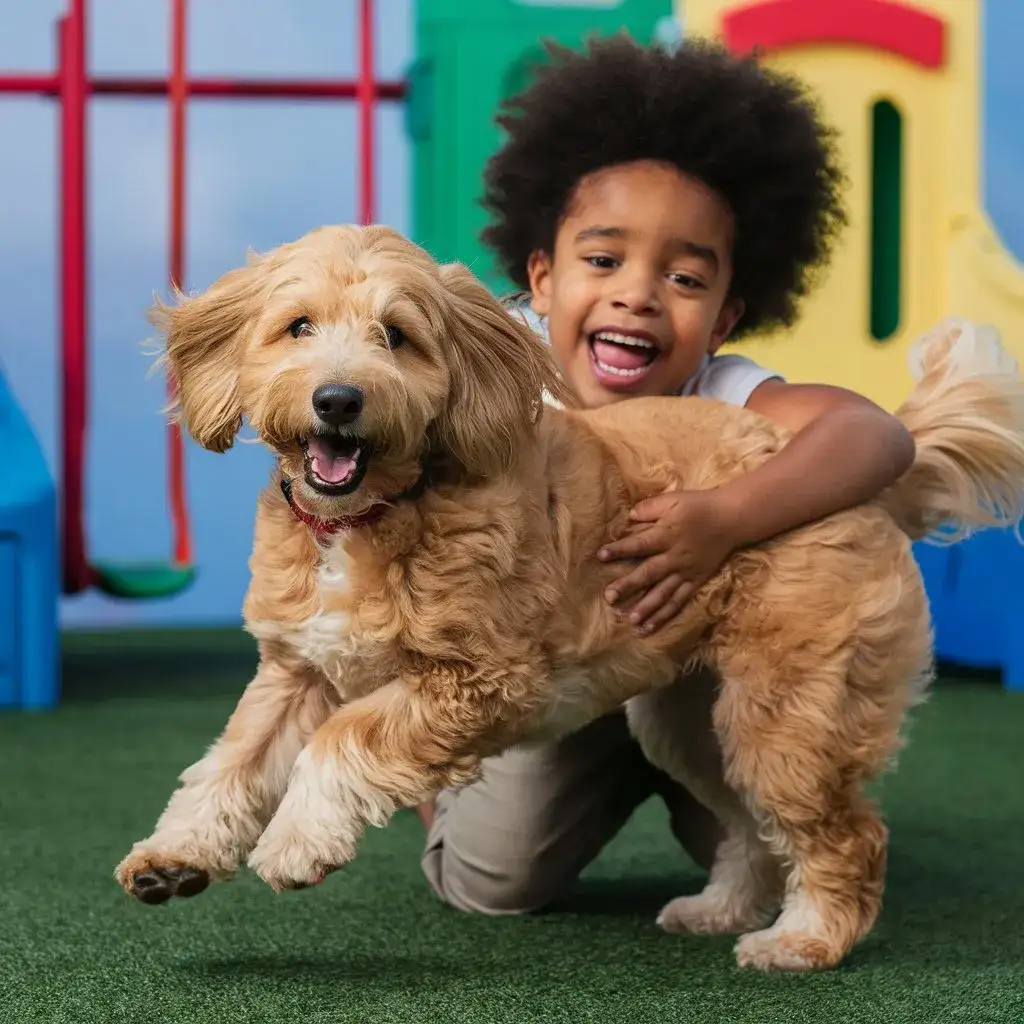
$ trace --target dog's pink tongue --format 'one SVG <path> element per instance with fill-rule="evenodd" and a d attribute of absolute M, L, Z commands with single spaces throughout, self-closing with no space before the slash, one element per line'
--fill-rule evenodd
<path fill-rule="evenodd" d="M 338 484 L 342 483 L 356 470 L 359 449 L 347 456 L 338 454 L 324 440 L 313 437 L 308 440 L 308 449 L 311 460 L 311 465 L 314 473 L 325 482 Z"/>
<path fill-rule="evenodd" d="M 592 344 L 594 353 L 598 360 L 605 365 L 624 370 L 636 370 L 647 365 L 652 361 L 656 354 L 655 350 L 635 347 L 628 347 L 600 340 L 594 340 Z"/>

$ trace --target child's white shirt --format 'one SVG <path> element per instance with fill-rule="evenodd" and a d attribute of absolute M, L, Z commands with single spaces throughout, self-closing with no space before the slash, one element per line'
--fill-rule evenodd
<path fill-rule="evenodd" d="M 704 356 L 697 370 L 687 381 L 678 394 L 685 396 L 692 395 L 715 399 L 738 406 L 745 406 L 754 390 L 769 379 L 783 379 L 779 373 L 763 367 L 747 357 L 731 353 Z"/>

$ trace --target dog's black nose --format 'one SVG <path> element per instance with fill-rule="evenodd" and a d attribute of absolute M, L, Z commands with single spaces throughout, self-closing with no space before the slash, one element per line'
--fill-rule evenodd
<path fill-rule="evenodd" d="M 317 416 L 325 423 L 336 427 L 351 423 L 359 417 L 363 409 L 364 395 L 361 389 L 353 385 L 328 384 L 319 386 L 313 393 L 312 403 Z"/>

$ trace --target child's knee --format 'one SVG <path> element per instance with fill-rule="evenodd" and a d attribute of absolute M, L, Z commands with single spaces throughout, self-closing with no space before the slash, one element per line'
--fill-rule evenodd
<path fill-rule="evenodd" d="M 489 761 L 480 781 L 459 790 L 445 790 L 439 793 L 422 860 L 422 868 L 436 894 L 448 904 L 466 911 L 496 915 L 525 914 L 547 906 L 566 892 L 583 866 L 590 861 L 649 791 L 650 771 L 630 737 L 622 714 L 600 719 L 558 743 L 546 746 L 514 749 Z M 640 762 L 645 766 L 642 772 L 628 771 Z"/>
<path fill-rule="evenodd" d="M 491 862 L 461 856 L 450 847 L 442 844 L 425 851 L 421 862 L 424 873 L 436 894 L 445 902 L 459 910 L 490 915 L 521 915 L 542 909 L 554 900 L 564 888 L 564 879 L 539 857 L 497 857 Z"/>

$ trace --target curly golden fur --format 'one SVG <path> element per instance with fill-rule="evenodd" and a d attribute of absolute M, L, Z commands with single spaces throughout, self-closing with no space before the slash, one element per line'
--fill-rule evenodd
<path fill-rule="evenodd" d="M 659 919 L 668 930 L 740 932 L 738 962 L 760 968 L 801 970 L 835 965 L 872 926 L 882 899 L 887 830 L 862 788 L 895 756 L 906 711 L 924 693 L 931 671 L 930 615 L 910 540 L 940 528 L 965 529 L 1017 520 L 1024 483 L 1024 387 L 994 338 L 971 325 L 946 324 L 919 344 L 919 385 L 899 413 L 918 443 L 918 458 L 910 472 L 881 499 L 736 554 L 668 626 L 639 638 L 601 596 L 615 570 L 595 558 L 600 545 L 624 533 L 632 503 L 668 488 L 710 488 L 765 461 L 787 443 L 785 431 L 750 412 L 703 399 L 645 398 L 586 412 L 542 404 L 543 392 L 566 399 L 546 348 L 460 266 L 440 267 L 412 243 L 384 228 L 322 228 L 225 276 L 204 293 L 156 310 L 186 427 L 206 448 L 225 450 L 245 419 L 278 457 L 278 468 L 258 503 L 245 622 L 259 643 L 260 665 L 220 738 L 182 777 L 152 836 L 136 844 L 115 874 L 127 891 L 149 903 L 195 893 L 247 863 L 276 890 L 313 884 L 352 858 L 365 825 L 383 825 L 396 808 L 475 777 L 482 759 L 516 743 L 560 735 L 622 704 L 649 759 L 689 786 L 719 816 L 726 833 L 705 891 L 670 902 Z M 349 494 L 324 486 L 308 442 L 324 430 L 310 396 L 320 385 L 339 382 L 362 390 L 363 410 L 335 438 L 366 471 Z M 278 484 L 283 473 L 299 510 L 332 521 L 388 506 L 374 523 L 319 536 L 297 517 Z M 696 663 L 711 667 L 718 682 L 714 693 L 667 685 Z M 428 487 L 397 500 L 427 467 Z"/>

